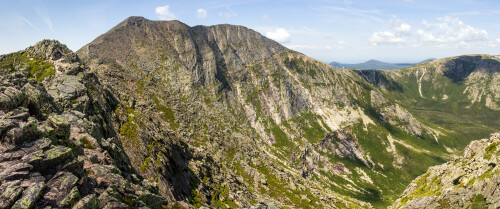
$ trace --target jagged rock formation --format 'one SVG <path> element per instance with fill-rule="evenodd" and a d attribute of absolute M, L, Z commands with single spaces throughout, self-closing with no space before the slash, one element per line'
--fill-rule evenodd
<path fill-rule="evenodd" d="M 154 21 L 132 16 L 75 53 L 57 42 L 44 41 L 23 51 L 0 56 L 0 71 L 7 81 L 0 97 L 0 109 L 9 117 L 36 125 L 37 129 L 44 124 L 54 129 L 51 118 L 59 118 L 69 124 L 69 135 L 44 147 L 34 144 L 30 152 L 44 153 L 54 148 L 83 163 L 83 175 L 59 166 L 30 190 L 24 189 L 29 196 L 37 197 L 39 187 L 47 188 L 63 179 L 79 179 L 65 189 L 75 196 L 78 189 L 80 205 L 71 200 L 71 205 L 109 207 L 159 207 L 164 206 L 229 208 L 254 207 L 341 208 L 387 207 L 393 202 L 413 179 L 426 171 L 430 166 L 442 163 L 461 151 L 472 140 L 467 136 L 489 134 L 497 128 L 499 111 L 492 107 L 498 103 L 495 70 L 463 70 L 460 63 L 444 65 L 447 60 L 439 60 L 406 69 L 391 71 L 358 71 L 338 69 L 288 49 L 248 28 L 230 25 L 202 26 L 190 27 L 178 21 Z M 414 109 L 418 100 L 426 101 L 424 108 L 434 107 L 434 114 L 451 114 L 436 107 L 442 105 L 453 111 L 469 116 L 473 108 L 468 96 L 477 94 L 490 99 L 487 106 L 480 98 L 481 113 L 471 117 L 474 121 L 458 126 L 427 118 L 423 109 Z M 20 122 L 13 126 L 6 122 L 4 146 L 15 146 L 22 150 L 32 127 Z M 62 199 L 52 189 L 43 189 L 35 204 L 57 206 Z M 449 87 L 441 84 L 457 85 L 463 93 L 450 95 L 450 100 L 438 100 L 427 95 L 448 91 Z M 471 73 L 461 81 L 454 81 L 443 73 L 455 69 Z M 433 83 L 433 93 L 426 89 L 429 74 L 447 82 Z M 494 87 L 481 83 L 475 87 L 472 78 L 489 78 Z M 35 168 L 21 166 L 17 172 L 35 173 Z M 428 64 L 442 70 L 421 72 Z M 91 185 L 83 184 L 81 179 L 90 179 Z M 495 62 L 489 62 L 482 67 L 496 66 Z M 47 159 L 40 155 L 34 162 Z M 40 135 L 26 141 L 37 141 Z M 15 204 L 21 196 L 15 196 Z"/>
<path fill-rule="evenodd" d="M 445 164 L 432 167 L 424 174 L 412 182 L 404 192 L 400 199 L 395 202 L 392 208 L 500 208 L 500 190 L 498 189 L 500 184 L 500 171 L 498 164 L 500 161 L 500 133 L 494 133 L 489 139 L 485 139 L 474 141 L 465 149 L 463 156 Z"/>
<path fill-rule="evenodd" d="M 0 208 L 127 208 L 131 207 L 158 208 L 167 203 L 165 199 L 158 195 L 158 187 L 144 179 L 128 165 L 123 163 L 126 156 L 115 157 L 122 153 L 121 143 L 114 138 L 104 138 L 107 134 L 103 131 L 104 127 L 95 123 L 101 121 L 92 119 L 98 112 L 94 110 L 98 104 L 94 102 L 85 82 L 92 82 L 92 75 L 85 73 L 84 66 L 78 62 L 78 57 L 63 45 L 56 41 L 45 40 L 23 51 L 0 57 L 3 72 L 1 76 L 0 97 Z"/>

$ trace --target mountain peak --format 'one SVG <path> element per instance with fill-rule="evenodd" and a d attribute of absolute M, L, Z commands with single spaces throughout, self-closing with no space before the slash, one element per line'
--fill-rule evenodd
<path fill-rule="evenodd" d="M 51 40 L 45 39 L 28 48 L 27 49 L 26 51 L 33 56 L 39 57 L 45 59 L 56 60 L 67 54 L 72 53 L 72 51 L 65 45 L 56 40 Z"/>

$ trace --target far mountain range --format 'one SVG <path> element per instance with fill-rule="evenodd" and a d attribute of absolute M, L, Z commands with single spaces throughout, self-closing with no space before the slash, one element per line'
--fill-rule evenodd
<path fill-rule="evenodd" d="M 399 69 L 412 66 L 423 63 L 431 61 L 436 60 L 435 58 L 430 58 L 417 63 L 388 63 L 373 59 L 367 61 L 363 63 L 351 64 L 347 64 L 335 62 L 328 63 L 332 66 L 337 68 L 356 69 L 375 69 L 390 70 Z"/>

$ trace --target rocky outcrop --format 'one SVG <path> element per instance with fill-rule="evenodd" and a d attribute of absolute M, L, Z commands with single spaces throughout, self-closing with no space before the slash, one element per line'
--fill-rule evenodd
<path fill-rule="evenodd" d="M 107 133 L 99 133 L 100 126 L 94 123 L 88 109 L 92 104 L 83 80 L 67 75 L 66 68 L 60 67 L 53 76 L 40 81 L 30 79 L 30 73 L 26 66 L 42 71 L 55 66 L 44 64 L 38 66 L 41 62 L 53 64 L 65 60 L 78 60 L 77 56 L 57 41 L 44 41 L 19 53 L 23 59 L 17 60 L 13 66 L 16 72 L 1 75 L 0 94 L 0 197 L 0 208 L 110 208 L 114 208 L 118 205 L 123 208 L 160 208 L 167 203 L 164 197 L 159 196 L 157 186 L 135 173 L 124 164 L 117 167 L 114 158 L 121 149 L 115 145 L 113 150 L 106 151 L 107 144 L 101 145 L 107 140 L 101 137 Z M 35 59 L 40 59 L 38 63 L 29 62 Z M 51 93 L 52 89 L 56 89 L 58 93 Z M 116 159 L 122 164 L 124 159 Z"/>
<path fill-rule="evenodd" d="M 500 184 L 500 171 L 498 165 L 500 161 L 500 133 L 494 133 L 489 139 L 485 139 L 474 141 L 465 149 L 463 156 L 445 164 L 439 166 L 431 167 L 426 173 L 419 177 L 411 183 L 400 198 L 394 204 L 391 208 L 500 208 L 500 192 L 498 188 Z"/>

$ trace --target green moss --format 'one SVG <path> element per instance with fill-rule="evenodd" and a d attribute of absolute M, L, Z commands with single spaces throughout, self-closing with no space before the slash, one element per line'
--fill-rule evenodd
<path fill-rule="evenodd" d="M 27 62 L 28 60 L 25 53 L 24 53 L 17 52 L 6 55 L 4 55 L 4 59 L 1 61 L 0 62 L 0 69 L 2 70 L 1 73 L 4 74 L 14 72 L 16 71 L 16 67 L 22 64 Z"/>
<path fill-rule="evenodd" d="M 150 161 L 151 161 L 151 158 L 150 157 L 146 157 L 143 163 L 140 167 L 141 172 L 144 172 L 148 166 Z"/>
<path fill-rule="evenodd" d="M 137 146 L 139 145 L 138 132 L 138 125 L 140 122 L 140 118 L 139 114 L 135 113 L 135 110 L 131 108 L 126 108 L 125 115 L 126 113 L 126 120 L 120 127 L 120 135 L 124 136 L 127 141 L 131 143 L 130 146 Z M 120 110 L 117 109 L 116 112 L 120 114 Z"/>
<path fill-rule="evenodd" d="M 175 122 L 175 115 L 173 110 L 172 109 L 161 104 L 159 100 L 157 98 L 153 97 L 153 101 L 154 101 L 158 109 L 162 112 L 162 116 L 161 117 L 164 121 L 169 123 L 170 127 L 176 130 L 179 128 L 179 124 Z"/>
<path fill-rule="evenodd" d="M 279 126 L 275 124 L 274 123 L 272 129 L 271 127 L 271 132 L 274 137 L 275 141 L 275 143 L 274 145 L 278 147 L 288 146 L 292 146 L 294 145 L 290 140 L 287 135 L 283 132 Z"/>
<path fill-rule="evenodd" d="M 80 141 L 83 143 L 84 147 L 84 148 L 91 149 L 95 149 L 94 145 L 89 140 L 85 135 L 84 137 L 80 138 Z"/>
<path fill-rule="evenodd" d="M 451 208 L 450 201 L 449 199 L 442 199 L 436 202 L 440 203 L 439 204 L 439 208 L 444 209 L 449 209 Z"/>
<path fill-rule="evenodd" d="M 478 194 L 476 195 L 475 195 L 471 198 L 472 204 L 471 208 L 474 209 L 478 209 L 487 208 L 486 202 L 484 196 L 482 194 Z"/>
<path fill-rule="evenodd" d="M 41 82 L 46 79 L 50 78 L 55 75 L 56 71 L 54 65 L 51 63 L 46 62 L 40 59 L 34 59 L 27 62 L 27 67 L 28 75 L 29 77 L 34 79 L 38 82 Z"/>
<path fill-rule="evenodd" d="M 489 160 L 490 160 L 492 155 L 494 154 L 497 149 L 497 146 L 500 145 L 500 142 L 497 141 L 490 144 L 490 145 L 485 148 L 486 153 L 483 157 L 484 159 Z"/>

